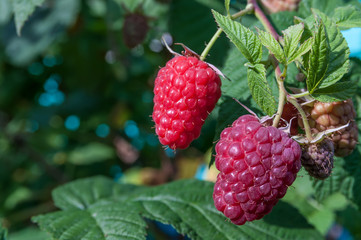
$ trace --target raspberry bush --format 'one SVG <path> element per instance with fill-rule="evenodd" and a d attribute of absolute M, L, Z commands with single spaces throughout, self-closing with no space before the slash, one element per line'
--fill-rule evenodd
<path fill-rule="evenodd" d="M 136 87 L 129 93 L 115 94 L 114 99 L 123 99 L 125 94 L 138 96 L 137 91 L 144 88 L 149 90 L 133 103 L 137 110 L 146 108 L 151 117 L 141 115 L 144 129 L 129 128 L 122 135 L 113 127 L 111 144 L 119 158 L 128 158 L 128 166 L 143 167 L 140 178 L 159 186 L 149 187 L 136 185 L 99 176 L 80 179 L 60 179 L 56 184 L 70 181 L 54 189 L 52 196 L 57 212 L 40 211 L 31 220 L 53 239 L 79 240 L 148 239 L 149 234 L 159 230 L 163 224 L 170 225 L 179 235 L 192 239 L 336 239 L 332 230 L 334 225 L 346 227 L 356 238 L 361 236 L 359 225 L 361 221 L 361 148 L 358 143 L 361 112 L 361 61 L 350 56 L 350 49 L 341 31 L 361 26 L 361 5 L 358 1 L 334 0 L 261 0 L 218 1 L 184 0 L 167 1 L 151 0 L 108 0 L 106 4 L 107 35 L 112 36 L 110 43 L 114 48 L 106 52 L 106 60 L 111 64 L 116 75 L 125 76 Z M 177 179 L 183 170 L 183 176 L 193 176 L 194 172 L 178 163 L 179 158 L 189 162 L 195 159 L 203 159 L 209 166 L 208 175 L 193 179 Z M 46 1 L 29 1 L 30 10 L 25 12 L 14 2 L 15 26 L 18 34 L 35 7 Z M 94 144 L 72 156 L 76 164 L 83 165 L 97 157 L 99 145 Z M 114 125 L 130 114 L 122 104 L 114 114 L 122 115 L 114 120 Z M 12 143 L 22 146 L 25 140 L 15 135 Z M 141 152 L 143 145 L 151 145 L 154 136 L 160 141 Z M 7 239 L 6 230 L 0 227 L 0 240 Z M 162 169 L 150 171 L 148 167 L 162 163 Z M 80 21 L 69 32 L 76 31 L 84 24 Z M 89 6 L 101 5 L 100 1 L 89 1 Z M 109 93 L 121 87 L 106 87 Z M 130 54 L 119 60 L 119 52 Z M 105 26 L 91 25 L 98 31 Z M 348 219 L 356 219 L 357 227 Z M 50 167 L 50 172 L 56 174 L 57 170 Z M 109 156 L 107 147 L 102 154 Z M 141 161 L 149 158 L 149 165 Z M 100 173 L 95 168 L 91 175 Z M 113 30 L 120 26 L 114 37 Z M 54 159 L 62 160 L 63 154 Z M 5 134 L 11 134 L 11 127 Z M 121 82 L 124 88 L 128 83 Z"/>

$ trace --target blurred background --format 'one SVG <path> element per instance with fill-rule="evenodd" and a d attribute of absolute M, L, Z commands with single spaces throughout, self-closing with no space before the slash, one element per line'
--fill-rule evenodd
<path fill-rule="evenodd" d="M 11 0 L 0 0 L 0 221 L 10 231 L 9 239 L 44 239 L 31 224 L 30 217 L 39 214 L 55 210 L 50 193 L 56 186 L 75 179 L 97 175 L 105 175 L 117 181 L 148 185 L 155 185 L 176 179 L 195 176 L 200 165 L 209 157 L 214 135 L 215 119 L 212 115 L 203 128 L 202 136 L 187 150 L 176 153 L 161 146 L 154 131 L 151 117 L 153 105 L 153 83 L 159 67 L 163 66 L 172 56 L 161 43 L 162 36 L 170 46 L 174 41 L 183 43 L 199 53 L 216 30 L 209 7 L 223 11 L 223 1 L 118 0 L 47 0 L 31 14 L 18 36 L 16 30 Z M 223 37 L 215 47 L 209 60 L 220 67 L 229 42 Z M 173 47 L 177 51 L 182 51 L 179 46 Z M 207 168 L 202 164 L 200 171 Z"/>
<path fill-rule="evenodd" d="M 208 118 L 202 130 L 201 136 L 186 150 L 174 152 L 161 146 L 154 132 L 151 116 L 153 105 L 153 83 L 159 67 L 172 57 L 161 42 L 162 36 L 170 46 L 175 42 L 183 43 L 200 54 L 206 43 L 217 30 L 209 8 L 224 12 L 223 1 L 216 0 L 46 0 L 26 21 L 19 37 L 16 31 L 11 0 L 0 0 L 0 221 L 9 231 L 9 240 L 46 239 L 46 235 L 38 231 L 30 220 L 32 216 L 55 210 L 51 197 L 51 191 L 58 185 L 80 178 L 101 175 L 112 177 L 114 181 L 146 185 L 155 185 L 182 178 L 194 177 L 213 180 L 217 173 L 213 170 L 206 175 L 207 168 L 211 155 L 217 111 Z M 207 60 L 221 69 L 230 43 L 223 35 L 214 46 Z M 168 227 L 154 222 L 149 227 L 149 239 L 185 239 Z M 299 184 L 301 195 L 305 198 L 312 193 L 303 188 L 309 181 L 304 177 Z M 342 209 L 344 198 L 335 196 L 340 204 L 325 213 Z M 332 221 L 319 227 L 326 233 L 337 216 L 332 214 Z M 232 1 L 232 6 L 238 9 L 244 7 L 246 1 Z M 355 44 L 352 50 L 355 57 L 361 53 L 360 44 Z M 181 52 L 180 46 L 172 46 L 176 51 Z M 296 194 L 287 198 L 291 200 L 300 196 Z M 355 32 L 345 32 L 350 36 L 355 37 Z M 356 29 L 358 35 L 360 40 L 360 31 Z"/>

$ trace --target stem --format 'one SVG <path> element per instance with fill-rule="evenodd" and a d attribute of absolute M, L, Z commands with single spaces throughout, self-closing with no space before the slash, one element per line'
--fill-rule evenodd
<path fill-rule="evenodd" d="M 287 70 L 287 65 L 286 65 L 282 74 L 279 74 L 279 76 L 277 76 L 277 81 L 279 89 L 279 96 L 278 109 L 275 117 L 273 121 L 273 126 L 277 128 L 282 115 L 285 103 L 285 100 L 288 93 L 284 86 L 284 79 L 286 78 Z M 280 72 L 280 70 L 278 64 L 277 66 Z M 276 70 L 276 75 L 278 75 L 277 72 Z M 276 69 L 277 71 L 277 68 Z"/>
<path fill-rule="evenodd" d="M 303 96 L 308 96 L 310 93 L 307 91 L 304 92 L 296 94 L 291 94 L 292 97 L 296 98 L 305 97 Z"/>
<path fill-rule="evenodd" d="M 204 60 L 208 54 L 210 50 L 211 49 L 218 38 L 223 31 L 220 27 L 213 36 L 209 42 L 206 47 L 203 51 L 200 57 L 200 60 L 204 61 Z"/>
<path fill-rule="evenodd" d="M 289 96 L 288 94 L 287 99 L 290 103 L 294 105 L 299 112 L 302 118 L 303 123 L 307 139 L 309 140 L 307 141 L 312 141 L 312 136 L 311 129 L 308 122 L 306 114 L 299 103 L 298 103 L 296 99 L 290 95 Z"/>
<path fill-rule="evenodd" d="M 200 59 L 200 60 L 204 61 L 210 50 L 211 49 L 218 38 L 223 31 L 220 27 L 213 36 L 209 42 L 206 47 L 201 54 Z M 253 5 L 247 5 L 245 9 L 238 12 L 229 17 L 233 20 L 250 13 L 253 11 Z"/>
<path fill-rule="evenodd" d="M 259 6 L 257 2 L 257 0 L 248 0 L 248 3 L 253 5 L 255 15 L 262 24 L 267 31 L 278 41 L 280 37 L 275 29 L 266 16 L 262 10 Z"/>

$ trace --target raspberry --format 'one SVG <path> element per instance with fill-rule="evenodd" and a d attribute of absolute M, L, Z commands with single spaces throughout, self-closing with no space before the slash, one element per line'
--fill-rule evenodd
<path fill-rule="evenodd" d="M 202 126 L 209 113 L 213 110 L 217 102 L 221 95 L 221 82 L 220 78 L 212 68 L 206 63 L 195 57 L 189 56 L 177 56 L 167 62 L 166 66 L 160 69 L 155 80 L 154 93 L 154 105 L 152 117 L 155 123 L 156 132 L 162 145 L 167 145 L 172 149 L 180 148 L 181 149 L 187 148 L 193 140 L 199 137 Z"/>
<path fill-rule="evenodd" d="M 149 28 L 148 21 L 147 17 L 141 14 L 137 13 L 130 13 L 125 16 L 122 32 L 125 45 L 130 48 L 133 48 L 143 42 L 148 32 Z"/>
<path fill-rule="evenodd" d="M 215 163 L 218 170 L 220 171 L 214 188 L 213 197 L 216 208 L 232 221 L 234 224 L 241 225 L 248 221 L 259 219 L 270 212 L 279 199 L 284 196 L 288 188 L 294 181 L 301 166 L 300 158 L 301 154 L 301 149 L 298 143 L 293 140 L 284 132 L 272 126 L 262 126 L 258 119 L 251 115 L 244 115 L 239 118 L 229 127 L 223 130 L 221 134 L 220 139 L 216 146 L 216 156 Z"/>
<path fill-rule="evenodd" d="M 301 162 L 303 166 L 312 177 L 322 180 L 330 176 L 333 167 L 333 163 L 334 149 L 333 142 L 329 139 L 325 139 L 321 142 L 303 146 L 302 151 Z"/>
<path fill-rule="evenodd" d="M 274 13 L 282 11 L 293 11 L 297 10 L 299 3 L 302 0 L 262 0 L 262 3 L 267 9 L 270 13 Z"/>
<path fill-rule="evenodd" d="M 304 107 L 305 112 L 309 114 L 309 123 L 314 133 L 321 132 L 330 129 L 336 128 L 349 123 L 348 127 L 336 132 L 331 135 L 331 140 L 333 141 L 335 150 L 335 155 L 341 157 L 347 156 L 352 152 L 356 145 L 358 140 L 358 129 L 355 121 L 356 113 L 351 99 L 345 101 L 326 103 L 321 102 L 317 102 L 311 107 Z M 299 124 L 303 126 L 302 120 L 299 118 Z"/>

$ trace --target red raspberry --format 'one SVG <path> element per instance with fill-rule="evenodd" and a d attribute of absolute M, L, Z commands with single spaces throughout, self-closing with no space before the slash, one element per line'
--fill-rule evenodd
<path fill-rule="evenodd" d="M 213 110 L 217 102 L 221 95 L 221 80 L 214 70 L 206 63 L 195 57 L 188 56 L 177 56 L 167 62 L 166 66 L 160 69 L 155 80 L 154 93 L 154 105 L 152 117 L 155 123 L 156 132 L 162 145 L 167 145 L 172 149 L 180 148 L 181 149 L 187 148 L 192 141 L 199 137 L 202 126 L 209 113 Z"/>
<path fill-rule="evenodd" d="M 284 196 L 288 188 L 294 181 L 301 166 L 300 158 L 301 154 L 301 149 L 298 143 L 293 140 L 284 132 L 272 126 L 264 127 L 255 116 L 245 115 L 239 118 L 229 127 L 223 130 L 221 134 L 220 139 L 216 146 L 216 156 L 215 163 L 218 170 L 220 170 L 214 189 L 213 197 L 216 208 L 220 211 L 235 224 L 242 225 L 247 221 L 251 221 L 261 218 L 270 212 L 279 199 Z"/>

